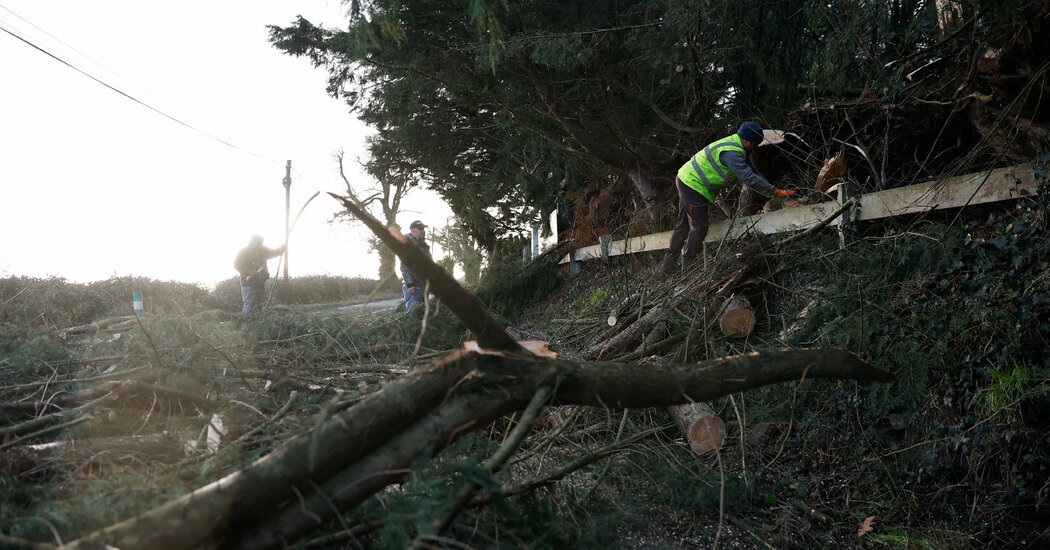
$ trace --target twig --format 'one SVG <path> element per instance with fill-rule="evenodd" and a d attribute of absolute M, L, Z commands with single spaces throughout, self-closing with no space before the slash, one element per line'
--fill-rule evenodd
<path fill-rule="evenodd" d="M 528 452 L 511 463 L 514 464 L 522 462 L 539 453 L 541 448 L 545 446 L 548 448 L 553 445 L 556 440 L 573 422 L 581 409 L 581 406 L 574 406 L 569 415 L 554 432 L 546 436 L 536 445 L 535 450 Z"/>
<path fill-rule="evenodd" d="M 481 470 L 491 475 L 499 471 L 511 456 L 518 448 L 531 430 L 532 426 L 546 402 L 553 393 L 553 389 L 549 386 L 541 386 L 536 392 L 526 409 L 522 413 L 520 420 L 507 438 L 494 455 L 481 465 Z M 432 521 L 416 538 L 412 546 L 414 548 L 422 548 L 422 539 L 430 539 L 442 533 L 452 522 L 461 510 L 469 501 L 472 494 L 479 486 L 475 481 L 469 481 L 460 487 L 447 510 Z"/>
<path fill-rule="evenodd" d="M 774 247 L 778 251 L 787 245 L 806 238 L 829 224 L 837 218 L 849 208 L 855 206 L 858 202 L 855 196 L 842 204 L 831 214 L 814 226 L 802 232 L 777 242 Z"/>
<path fill-rule="evenodd" d="M 103 396 L 83 404 L 70 410 L 64 410 L 35 418 L 22 423 L 0 428 L 0 437 L 13 436 L 31 431 L 48 424 L 52 421 L 67 415 L 73 411 L 84 411 L 89 410 L 98 404 L 112 396 L 114 392 L 108 392 Z"/>
<path fill-rule="evenodd" d="M 154 342 L 150 333 L 145 328 L 141 321 L 137 312 L 132 311 L 134 318 L 138 326 L 146 338 L 154 353 L 158 366 L 163 366 L 163 362 L 160 357 L 159 352 Z M 117 280 L 120 284 L 126 296 L 128 290 L 122 278 L 117 278 Z"/>
<path fill-rule="evenodd" d="M 728 396 L 736 416 L 738 424 L 740 428 L 739 433 L 739 437 L 741 456 L 741 471 L 745 477 L 748 471 L 746 464 L 746 453 L 744 435 L 745 420 L 741 412 L 736 403 L 735 399 L 732 394 Z"/>
<path fill-rule="evenodd" d="M 301 215 L 310 202 L 320 194 L 320 191 L 317 191 L 305 202 L 289 227 L 286 236 L 285 249 L 281 254 L 275 272 L 279 274 L 282 262 L 284 262 L 287 251 L 287 239 Z M 262 307 L 269 307 L 280 280 L 280 277 L 275 277 L 270 293 Z"/>
<path fill-rule="evenodd" d="M 582 503 L 587 500 L 590 496 L 596 490 L 599 483 L 609 468 L 612 460 L 607 460 L 602 469 L 595 478 L 594 482 L 588 490 L 578 501 L 578 503 Z M 626 407 L 623 412 L 619 426 L 615 437 L 614 442 L 619 442 L 623 433 L 629 411 Z"/>
<path fill-rule="evenodd" d="M 418 338 L 415 343 L 412 354 L 413 357 L 419 352 L 427 326 L 427 322 L 430 315 L 430 302 L 429 298 L 430 288 L 430 281 L 427 279 L 424 289 L 423 304 L 424 302 L 424 311 Z"/>
<path fill-rule="evenodd" d="M 26 441 L 58 430 L 74 426 L 93 418 L 86 415 L 74 420 L 46 428 L 11 440 L 6 443 L 0 445 L 0 451 L 16 446 Z"/>
<path fill-rule="evenodd" d="M 727 516 L 727 519 L 732 523 L 749 534 L 757 541 L 770 550 L 777 550 L 769 544 L 762 538 L 755 534 L 748 524 L 731 516 Z"/>
<path fill-rule="evenodd" d="M 274 424 L 278 421 L 291 409 L 297 398 L 298 392 L 293 390 L 289 393 L 289 398 L 285 405 L 271 418 L 238 437 L 236 441 L 239 442 L 248 439 L 266 427 Z"/>
<path fill-rule="evenodd" d="M 724 466 L 721 459 L 720 449 L 715 447 L 715 454 L 719 469 L 720 477 L 719 502 L 719 518 L 717 530 L 712 545 L 712 550 L 717 550 L 721 533 L 723 529 L 725 516 L 724 509 L 725 483 L 726 485 Z M 708 430 L 710 434 L 710 425 L 708 425 Z"/>
<path fill-rule="evenodd" d="M 385 525 L 385 521 L 381 519 L 355 525 L 348 529 L 317 538 L 311 540 L 305 544 L 305 548 L 331 548 L 338 544 L 375 531 L 381 528 Z"/>
<path fill-rule="evenodd" d="M 789 503 L 797 509 L 825 524 L 831 524 L 832 522 L 831 518 L 798 499 L 793 498 L 788 500 Z"/>
<path fill-rule="evenodd" d="M 221 356 L 233 367 L 235 371 L 240 371 L 239 365 L 229 356 L 199 334 L 186 317 L 178 303 L 173 300 L 172 302 L 176 305 L 187 327 L 196 338 Z"/>
<path fill-rule="evenodd" d="M 687 337 L 687 333 L 682 332 L 671 336 L 650 346 L 642 348 L 633 352 L 628 353 L 612 359 L 615 362 L 631 362 L 645 356 L 654 354 L 664 350 L 682 341 Z"/>
<path fill-rule="evenodd" d="M 807 366 L 793 391 L 792 397 L 791 414 L 789 420 L 788 428 L 786 433 L 782 439 L 780 448 L 775 456 L 762 468 L 763 470 L 767 468 L 775 462 L 783 452 L 787 441 L 790 436 L 792 430 L 795 412 L 798 391 L 804 381 L 809 370 Z"/>
<path fill-rule="evenodd" d="M 143 370 L 151 368 L 150 366 L 145 366 L 141 367 L 136 367 L 128 370 L 102 374 L 91 377 L 72 377 L 67 379 L 54 381 L 53 380 L 0 387 L 0 392 L 11 390 L 31 388 L 45 386 L 52 383 L 56 385 L 63 383 L 67 383 L 74 382 L 78 384 L 83 384 L 84 382 L 122 376 Z M 121 358 L 123 356 L 111 356 L 103 359 Z M 77 360 L 82 363 L 92 360 Z"/>
<path fill-rule="evenodd" d="M 873 161 L 865 148 L 860 145 L 848 142 L 834 137 L 833 140 L 838 142 L 845 146 L 848 146 L 856 149 L 867 162 L 871 170 L 872 174 L 877 180 L 875 185 L 877 189 L 882 189 L 884 186 L 882 179 L 884 175 L 880 176 L 880 172 L 876 167 Z M 849 124 L 854 134 L 858 134 L 847 112 L 846 116 L 846 120 Z"/>

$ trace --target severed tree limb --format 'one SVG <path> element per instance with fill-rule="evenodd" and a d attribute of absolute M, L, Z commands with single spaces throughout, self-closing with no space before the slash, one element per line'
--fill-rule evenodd
<path fill-rule="evenodd" d="M 661 306 L 655 307 L 608 340 L 583 352 L 583 358 L 594 359 L 614 357 L 620 355 L 630 346 L 637 343 L 652 327 L 664 319 L 673 307 L 693 293 L 712 293 L 725 296 L 733 292 L 738 285 L 744 285 L 765 270 L 760 261 L 764 249 L 760 240 L 737 256 L 743 261 L 744 265 L 731 272 L 707 281 L 699 282 L 697 277 L 707 275 L 702 271 L 694 274 L 678 285 Z M 856 198 L 851 198 L 814 226 L 806 230 L 776 242 L 773 247 L 773 251 L 781 251 L 789 245 L 809 237 L 829 224 L 858 202 Z"/>
<path fill-rule="evenodd" d="M 208 545 L 212 547 L 275 548 L 304 536 L 339 511 L 349 509 L 407 474 L 414 460 L 445 447 L 461 435 L 482 427 L 504 414 L 524 408 L 540 387 L 552 387 L 554 404 L 575 404 L 615 408 L 666 406 L 714 398 L 765 385 L 807 377 L 889 381 L 894 376 L 843 350 L 818 348 L 755 353 L 688 365 L 631 365 L 608 363 L 587 364 L 509 352 L 459 353 L 427 369 L 417 371 L 329 418 L 311 432 L 295 438 L 249 466 L 142 515 L 95 532 L 66 545 L 67 550 L 94 548 L 107 544 L 124 549 L 174 550 Z M 317 486 L 325 493 L 311 498 Z M 306 495 L 300 502 L 295 492 Z"/>
<path fill-rule="evenodd" d="M 389 229 L 349 198 L 329 193 L 353 215 L 362 221 L 383 243 L 393 251 L 418 279 L 429 282 L 430 289 L 449 307 L 456 316 L 476 337 L 481 346 L 490 349 L 512 350 L 517 351 L 522 349 L 513 338 L 508 335 L 501 324 L 490 314 L 478 298 L 464 289 L 443 269 L 432 261 L 415 245 L 397 231 Z"/>
<path fill-rule="evenodd" d="M 216 548 L 258 549 L 283 548 L 286 541 L 294 541 L 333 519 L 337 511 L 350 509 L 412 472 L 411 465 L 420 458 L 447 446 L 459 436 L 491 422 L 517 408 L 502 399 L 493 399 L 492 395 L 473 393 L 462 398 L 451 400 L 407 429 L 398 434 L 388 442 L 319 486 L 319 490 L 311 487 L 301 500 L 285 506 L 272 516 L 247 527 L 230 543 L 220 544 Z"/>
<path fill-rule="evenodd" d="M 505 498 L 556 484 L 570 474 L 609 456 L 622 451 L 633 443 L 674 426 L 667 424 L 636 433 L 623 440 L 594 450 L 552 471 L 519 484 L 502 488 L 497 494 L 485 493 L 475 494 L 466 505 L 469 509 L 487 505 L 495 498 Z M 352 540 L 358 536 L 372 532 L 382 527 L 385 522 L 380 519 L 357 525 L 345 530 L 312 540 L 305 545 L 306 548 L 327 547 L 333 544 Z"/>
<path fill-rule="evenodd" d="M 618 453 L 637 441 L 670 428 L 672 423 L 639 432 L 621 441 L 602 447 L 575 459 L 569 463 L 545 474 L 516 485 L 502 488 L 497 494 L 485 493 L 475 494 L 465 506 L 472 508 L 488 505 L 495 497 L 502 498 L 513 496 L 556 484 L 570 474 L 611 455 Z M 358 536 L 372 532 L 382 527 L 386 523 L 380 519 L 357 525 L 345 530 L 309 541 L 305 546 L 306 548 L 327 547 L 333 544 L 352 540 Z"/>
<path fill-rule="evenodd" d="M 53 423 L 58 423 L 63 421 L 71 412 L 78 411 L 85 414 L 98 405 L 110 398 L 113 394 L 109 392 L 100 397 L 85 403 L 70 410 L 63 410 L 34 418 L 34 419 L 0 428 L 0 439 L 7 439 L 12 436 L 18 436 L 37 431 Z"/>
<path fill-rule="evenodd" d="M 569 474 L 585 467 L 611 455 L 618 453 L 628 446 L 639 440 L 672 427 L 671 423 L 639 432 L 619 441 L 595 450 L 585 455 L 579 457 L 567 464 L 544 475 L 514 486 L 504 488 L 498 493 L 500 497 L 514 496 L 523 493 L 542 487 L 553 485 Z M 474 507 L 484 505 L 492 500 L 493 495 L 487 493 L 475 496 L 467 506 Z"/>
<path fill-rule="evenodd" d="M 636 343 L 651 329 L 658 323 L 666 319 L 669 313 L 681 302 L 693 294 L 712 292 L 722 292 L 737 282 L 753 277 L 754 271 L 750 266 L 744 266 L 724 276 L 699 282 L 698 278 L 705 272 L 697 272 L 678 285 L 662 304 L 647 311 L 644 315 L 607 341 L 583 352 L 584 358 L 593 359 L 615 357 L 632 345 Z"/>
<path fill-rule="evenodd" d="M 58 424 L 43 428 L 31 433 L 12 439 L 0 444 L 0 451 L 15 447 L 35 438 L 52 433 L 59 430 L 72 427 L 92 419 L 91 416 L 86 415 Z"/>
<path fill-rule="evenodd" d="M 552 392 L 550 386 L 544 386 L 539 388 L 508 437 L 500 447 L 497 453 L 484 463 L 481 467 L 484 472 L 490 475 L 494 474 L 501 469 L 517 449 L 531 430 L 532 426 Z M 467 481 L 456 493 L 447 509 L 429 525 L 424 528 L 418 535 L 412 546 L 414 548 L 421 548 L 426 545 L 422 541 L 427 538 L 439 535 L 447 529 L 461 510 L 469 501 L 472 494 L 480 487 L 475 481 Z"/>
<path fill-rule="evenodd" d="M 351 202 L 333 195 L 375 232 L 414 271 L 430 281 L 436 293 L 479 339 L 483 349 L 453 353 L 434 365 L 416 371 L 323 420 L 312 431 L 292 439 L 245 468 L 146 513 L 85 536 L 64 546 L 69 550 L 94 549 L 108 545 L 127 550 L 179 550 L 191 548 L 282 548 L 410 473 L 413 462 L 448 446 L 457 438 L 511 412 L 523 409 L 541 388 L 552 388 L 554 404 L 608 407 L 660 407 L 711 399 L 753 388 L 808 376 L 883 381 L 893 380 L 892 374 L 875 368 L 852 353 L 836 349 L 782 350 L 731 357 L 689 365 L 641 365 L 571 362 L 527 354 L 488 313 L 478 299 L 468 293 L 402 236 L 391 232 Z"/>
<path fill-rule="evenodd" d="M 119 330 L 131 326 L 135 324 L 133 315 L 126 315 L 81 325 L 65 328 L 58 331 L 60 337 L 64 339 L 69 335 L 88 334 L 92 334 L 100 330 Z"/>

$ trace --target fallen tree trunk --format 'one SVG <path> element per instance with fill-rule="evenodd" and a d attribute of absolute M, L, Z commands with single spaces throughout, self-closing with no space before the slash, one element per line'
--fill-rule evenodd
<path fill-rule="evenodd" d="M 767 253 L 785 250 L 789 244 L 805 239 L 830 223 L 856 204 L 856 199 L 850 199 L 812 228 L 772 244 L 766 235 L 754 234 L 741 251 L 734 255 L 732 261 L 712 275 L 703 271 L 697 272 L 676 287 L 660 304 L 607 340 L 584 351 L 582 355 L 587 359 L 598 359 L 614 357 L 623 354 L 628 347 L 636 344 L 658 323 L 662 322 L 672 309 L 692 294 L 705 294 L 726 297 L 738 292 L 739 288 L 755 282 L 764 274 L 769 272 L 771 266 L 767 265 L 766 258 Z M 701 276 L 710 276 L 709 280 L 699 281 Z"/>
<path fill-rule="evenodd" d="M 338 510 L 347 510 L 407 474 L 412 463 L 427 452 L 440 450 L 460 436 L 524 406 L 541 385 L 553 388 L 552 404 L 601 406 L 609 408 L 667 406 L 711 399 L 764 385 L 807 377 L 849 378 L 888 381 L 893 376 L 873 367 L 852 353 L 836 349 L 805 349 L 744 355 L 689 365 L 632 365 L 609 363 L 584 364 L 544 358 L 515 352 L 459 353 L 430 368 L 416 372 L 335 415 L 309 433 L 296 438 L 246 468 L 144 514 L 69 543 L 65 548 L 73 550 L 111 545 L 123 549 L 184 549 L 198 546 L 268 548 L 295 540 L 332 518 Z"/>
<path fill-rule="evenodd" d="M 414 460 L 448 446 L 457 438 L 508 413 L 522 409 L 542 387 L 551 392 L 553 405 L 584 405 L 615 408 L 665 406 L 709 400 L 747 389 L 808 376 L 890 381 L 893 375 L 875 368 L 852 353 L 836 349 L 787 350 L 738 356 L 688 365 L 644 365 L 571 362 L 532 355 L 510 337 L 484 306 L 398 233 L 391 232 L 348 199 L 332 195 L 376 233 L 415 272 L 430 280 L 433 291 L 478 338 L 480 346 L 453 354 L 431 367 L 416 371 L 325 420 L 310 432 L 292 439 L 249 466 L 146 513 L 82 537 L 63 546 L 71 550 L 92 549 L 108 545 L 124 549 L 176 550 L 199 547 L 281 548 L 405 476 Z"/>
<path fill-rule="evenodd" d="M 119 330 L 136 325 L 136 321 L 134 316 L 121 316 L 92 323 L 60 329 L 58 332 L 60 337 L 64 339 L 69 335 L 88 334 L 93 334 L 100 330 Z"/>
<path fill-rule="evenodd" d="M 395 229 L 386 227 L 378 220 L 371 216 L 350 198 L 328 193 L 353 215 L 359 219 L 388 247 L 395 252 L 402 261 L 420 281 L 426 281 L 431 291 L 443 301 L 460 321 L 464 322 L 483 347 L 494 349 L 522 350 L 516 341 L 507 334 L 503 326 L 489 314 L 484 305 L 478 298 L 461 287 L 452 276 L 434 262 L 415 245 Z"/>

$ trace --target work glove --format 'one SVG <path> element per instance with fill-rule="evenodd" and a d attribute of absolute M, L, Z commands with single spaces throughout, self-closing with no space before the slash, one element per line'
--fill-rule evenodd
<path fill-rule="evenodd" d="M 796 194 L 796 190 L 786 190 L 775 188 L 771 196 L 778 197 L 787 197 L 792 196 Z"/>

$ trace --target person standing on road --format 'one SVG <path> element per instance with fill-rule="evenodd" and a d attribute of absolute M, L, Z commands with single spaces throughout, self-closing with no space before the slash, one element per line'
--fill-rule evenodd
<path fill-rule="evenodd" d="M 269 277 L 267 265 L 268 260 L 281 254 L 285 249 L 284 245 L 274 249 L 263 246 L 263 237 L 255 235 L 250 238 L 249 244 L 238 253 L 235 259 L 234 266 L 239 273 L 242 293 L 242 314 L 251 315 L 259 303 L 259 299 L 265 288 L 265 282 Z"/>
<path fill-rule="evenodd" d="M 416 279 L 406 265 L 402 261 L 401 266 L 401 272 L 403 279 L 403 293 L 406 305 L 406 312 L 410 312 L 414 304 L 423 301 L 425 292 L 424 282 Z M 415 244 L 429 257 L 431 254 L 429 245 L 425 239 L 425 228 L 427 227 L 421 220 L 416 220 L 411 223 L 409 233 L 405 235 L 409 240 Z"/>
<path fill-rule="evenodd" d="M 679 200 L 679 212 L 678 223 L 671 235 L 668 251 L 659 268 L 659 272 L 667 273 L 675 269 L 684 243 L 683 264 L 687 266 L 693 261 L 708 232 L 709 222 L 709 207 L 715 200 L 720 191 L 733 181 L 739 180 L 766 197 L 794 195 L 794 191 L 781 190 L 772 185 L 750 162 L 749 157 L 758 147 L 764 139 L 762 126 L 757 122 L 747 121 L 742 124 L 736 133 L 713 142 L 697 153 L 678 170 L 676 184 Z"/>

